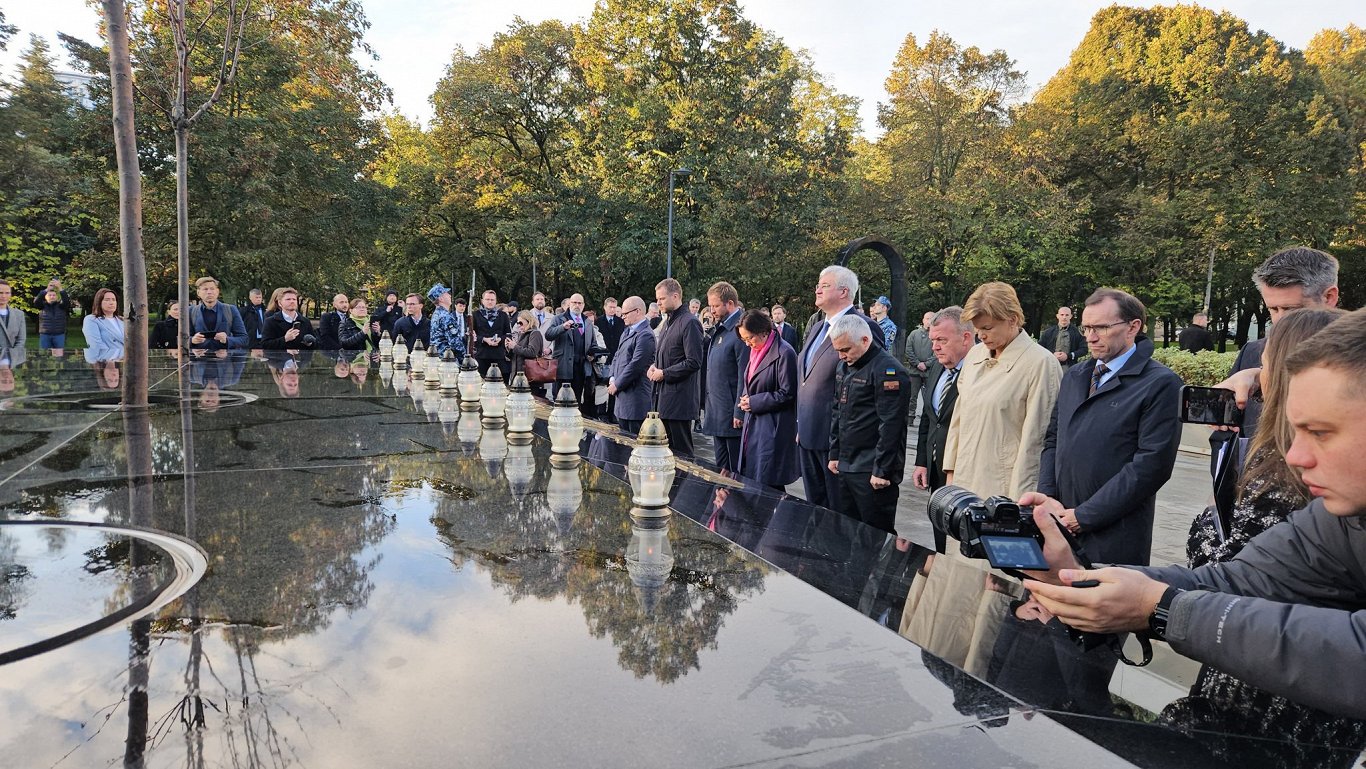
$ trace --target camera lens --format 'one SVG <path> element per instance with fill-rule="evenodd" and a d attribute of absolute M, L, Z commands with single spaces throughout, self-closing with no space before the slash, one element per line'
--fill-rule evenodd
<path fill-rule="evenodd" d="M 938 489 L 932 494 L 928 504 L 928 515 L 934 528 L 962 541 L 970 538 L 964 530 L 964 522 L 967 517 L 967 508 L 982 501 L 969 490 L 957 486 L 949 485 Z"/>

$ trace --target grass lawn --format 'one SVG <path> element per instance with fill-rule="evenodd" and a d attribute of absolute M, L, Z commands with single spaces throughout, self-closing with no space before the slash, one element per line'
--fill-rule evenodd
<path fill-rule="evenodd" d="M 65 342 L 65 349 L 82 349 L 87 347 L 80 322 L 73 321 L 68 323 Z M 31 324 L 26 341 L 25 348 L 33 353 L 39 350 L 39 340 L 35 325 Z"/>

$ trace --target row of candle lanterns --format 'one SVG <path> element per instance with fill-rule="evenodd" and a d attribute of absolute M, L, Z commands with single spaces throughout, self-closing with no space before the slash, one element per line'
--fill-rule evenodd
<path fill-rule="evenodd" d="M 503 383 L 501 370 L 495 364 L 481 379 L 475 360 L 468 356 L 458 362 L 450 349 L 440 358 L 418 340 L 410 356 L 402 335 L 393 341 L 385 331 L 380 340 L 381 363 L 392 362 L 397 389 L 407 385 L 407 372 L 399 376 L 398 371 L 408 369 L 414 380 L 423 380 L 424 389 L 439 389 L 443 396 L 456 395 L 461 412 L 481 411 L 483 427 L 493 428 L 505 425 L 511 435 L 530 435 L 534 425 L 536 406 L 524 373 L 514 375 L 510 388 Z M 628 481 L 632 489 L 633 515 L 644 517 L 668 516 L 669 494 L 676 474 L 674 457 L 668 446 L 667 434 L 657 412 L 651 412 L 643 424 L 627 466 Z M 580 443 L 584 434 L 584 421 L 572 388 L 563 385 L 558 390 L 547 424 L 552 453 L 551 466 L 566 468 L 578 465 Z"/>

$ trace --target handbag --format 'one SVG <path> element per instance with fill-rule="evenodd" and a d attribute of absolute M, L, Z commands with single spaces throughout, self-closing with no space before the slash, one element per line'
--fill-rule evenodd
<path fill-rule="evenodd" d="M 558 362 L 551 357 L 525 358 L 523 370 L 529 382 L 536 383 L 549 383 L 557 381 Z"/>

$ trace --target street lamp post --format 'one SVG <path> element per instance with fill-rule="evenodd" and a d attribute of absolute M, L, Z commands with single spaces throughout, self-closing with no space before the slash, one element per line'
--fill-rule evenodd
<path fill-rule="evenodd" d="M 673 229 L 674 207 L 674 190 L 676 177 L 687 178 L 691 173 L 691 169 L 684 167 L 677 169 L 671 170 L 669 176 L 667 241 L 666 250 L 666 278 L 672 278 L 672 271 Z"/>

